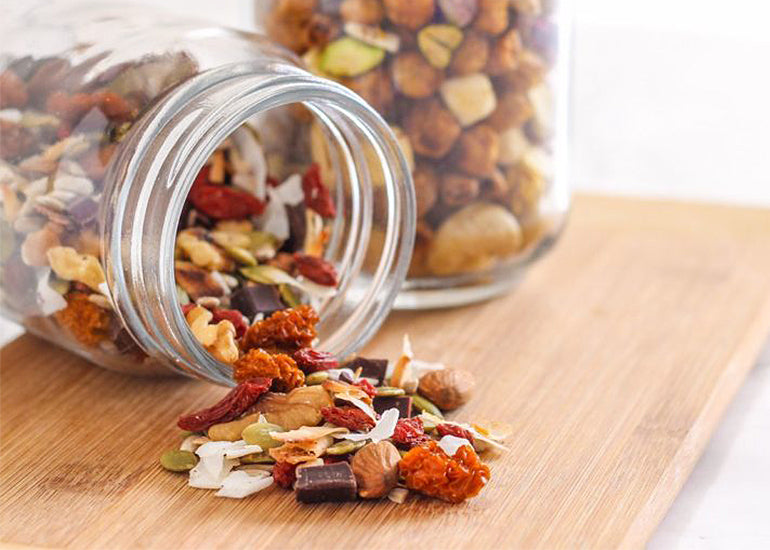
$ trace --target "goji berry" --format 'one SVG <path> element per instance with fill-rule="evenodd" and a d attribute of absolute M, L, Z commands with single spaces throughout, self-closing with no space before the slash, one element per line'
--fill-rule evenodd
<path fill-rule="evenodd" d="M 430 441 L 430 438 L 424 433 L 424 426 L 421 419 L 417 417 L 399 419 L 390 440 L 400 448 L 409 449 Z"/>
<path fill-rule="evenodd" d="M 298 252 L 293 255 L 299 273 L 311 281 L 324 286 L 336 286 L 338 283 L 338 275 L 336 269 L 332 264 L 321 258 Z"/>
<path fill-rule="evenodd" d="M 308 169 L 302 179 L 302 184 L 306 206 L 315 211 L 324 218 L 333 218 L 336 214 L 336 208 L 328 188 L 322 183 L 319 164 L 314 163 Z"/>
<path fill-rule="evenodd" d="M 242 219 L 261 214 L 264 210 L 265 204 L 247 192 L 222 185 L 208 184 L 208 171 L 204 177 L 202 170 L 198 175 L 190 192 L 188 198 L 195 208 L 205 215 L 218 220 Z"/>
<path fill-rule="evenodd" d="M 282 461 L 274 463 L 273 470 L 273 477 L 276 484 L 281 487 L 287 489 L 291 489 L 296 479 L 296 469 L 297 465 Z"/>
<path fill-rule="evenodd" d="M 474 443 L 474 437 L 470 431 L 457 425 L 451 424 L 442 423 L 437 425 L 436 428 L 437 431 L 440 436 L 451 435 L 459 438 L 463 438 L 467 440 L 472 444 Z"/>
<path fill-rule="evenodd" d="M 215 424 L 236 419 L 257 401 L 261 395 L 268 391 L 272 383 L 272 379 L 259 377 L 250 379 L 240 383 L 234 388 L 221 400 L 211 407 L 180 417 L 177 424 L 182 429 L 196 432 L 205 430 Z"/>
<path fill-rule="evenodd" d="M 244 315 L 239 311 L 233 309 L 215 308 L 211 310 L 213 315 L 212 322 L 215 324 L 223 320 L 227 320 L 231 322 L 235 328 L 237 338 L 241 338 L 245 333 L 248 328 L 248 322 Z"/>
<path fill-rule="evenodd" d="M 368 394 L 372 399 L 376 396 L 377 392 L 376 388 L 366 379 L 359 379 L 352 384 L 358 387 Z"/>
<path fill-rule="evenodd" d="M 341 427 L 345 427 L 352 431 L 366 431 L 375 425 L 375 421 L 361 409 L 351 406 L 344 406 L 340 407 L 334 406 L 329 406 L 321 408 L 321 414 L 326 421 Z"/>
<path fill-rule="evenodd" d="M 308 374 L 320 371 L 338 368 L 339 363 L 336 357 L 332 354 L 328 352 L 316 350 L 311 348 L 305 348 L 297 351 L 292 355 L 298 367 Z"/>

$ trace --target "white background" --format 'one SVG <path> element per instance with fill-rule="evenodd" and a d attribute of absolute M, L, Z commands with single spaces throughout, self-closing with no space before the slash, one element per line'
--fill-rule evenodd
<path fill-rule="evenodd" d="M 577 189 L 632 195 L 665 197 L 770 206 L 770 2 L 757 0 L 575 0 L 572 179 Z M 652 549 L 697 549 L 770 548 L 770 351 L 769 347 L 731 408 L 704 455 L 651 542 Z M 199 15 L 216 22 L 248 29 L 253 26 L 252 4 L 245 0 L 166 0 L 161 5 L 188 15 Z M 18 328 L 0 320 L 0 344 L 18 335 Z M 3 2 L 3 9 L 24 4 Z"/>

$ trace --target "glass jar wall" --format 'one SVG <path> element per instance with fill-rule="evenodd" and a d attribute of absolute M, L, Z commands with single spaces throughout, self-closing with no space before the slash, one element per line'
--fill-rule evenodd
<path fill-rule="evenodd" d="M 408 281 L 396 305 L 403 307 L 441 307 L 487 298 L 508 289 L 532 260 L 545 251 L 558 235 L 570 203 L 566 173 L 566 101 L 568 91 L 566 49 L 569 28 L 567 3 L 545 0 L 257 0 L 258 24 L 274 39 L 301 55 L 313 73 L 338 81 L 358 93 L 382 114 L 396 133 L 412 170 L 417 198 L 417 238 Z M 330 172 L 322 142 L 314 148 L 315 159 Z M 307 130 L 313 135 L 317 131 L 311 124 Z"/>
<path fill-rule="evenodd" d="M 51 1 L 13 21 L 4 21 L 0 71 L 0 182 L 2 255 L 0 259 L 2 313 L 35 333 L 108 368 L 134 373 L 180 372 L 231 384 L 230 367 L 191 329 L 180 305 L 196 301 L 222 315 L 262 315 L 306 301 L 320 312 L 318 347 L 343 356 L 360 348 L 384 319 L 406 274 L 414 237 L 415 202 L 406 161 L 385 121 L 347 89 L 308 74 L 293 55 L 263 38 L 174 17 L 140 7 Z M 314 125 L 334 170 L 332 179 L 322 180 L 312 163 L 310 141 L 292 132 L 298 120 Z M 336 269 L 333 288 L 319 289 L 308 271 L 275 267 L 299 254 L 304 261 Z M 271 297 L 271 307 L 250 301 L 247 307 L 235 306 L 234 291 Z M 374 181 L 380 207 L 374 215 Z M 382 231 L 370 236 L 375 217 Z M 357 145 L 364 143 L 370 155 L 365 157 Z M 325 211 L 318 206 L 319 196 L 326 198 Z"/>

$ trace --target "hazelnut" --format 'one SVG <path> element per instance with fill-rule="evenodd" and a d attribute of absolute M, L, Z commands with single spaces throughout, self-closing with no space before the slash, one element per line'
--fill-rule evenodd
<path fill-rule="evenodd" d="M 468 402 L 475 388 L 475 380 L 472 374 L 467 371 L 456 369 L 444 369 L 430 372 L 422 377 L 419 382 L 418 392 L 443 410 L 453 410 Z"/>
<path fill-rule="evenodd" d="M 394 60 L 391 67 L 394 86 L 404 95 L 411 98 L 427 98 L 434 94 L 440 86 L 443 80 L 443 73 L 434 67 L 418 52 L 412 51 L 399 54 Z"/>
<path fill-rule="evenodd" d="M 491 51 L 488 62 L 486 66 L 486 72 L 491 75 L 496 75 L 511 71 L 517 66 L 519 56 L 522 50 L 522 43 L 518 32 L 513 28 L 496 41 Z"/>
<path fill-rule="evenodd" d="M 525 93 L 512 92 L 508 92 L 501 95 L 498 99 L 496 108 L 489 117 L 487 121 L 493 128 L 501 132 L 510 128 L 519 127 L 532 117 L 533 113 L 533 107 L 529 99 Z"/>
<path fill-rule="evenodd" d="M 478 14 L 474 23 L 474 27 L 478 30 L 493 35 L 501 34 L 508 26 L 509 22 L 509 17 L 508 8 L 509 0 L 479 0 Z"/>
<path fill-rule="evenodd" d="M 315 0 L 278 0 L 275 7 L 271 12 L 266 22 L 266 27 L 268 34 L 280 42 L 283 46 L 297 53 L 302 53 L 307 50 L 310 45 L 309 26 L 311 22 L 315 5 Z"/>
<path fill-rule="evenodd" d="M 479 33 L 469 32 L 462 43 L 454 53 L 449 68 L 451 73 L 455 75 L 466 75 L 482 71 L 486 66 L 489 55 L 490 46 L 488 41 Z"/>
<path fill-rule="evenodd" d="M 495 169 L 488 179 L 484 180 L 482 183 L 481 198 L 494 201 L 505 202 L 509 195 L 510 187 L 504 173 L 500 169 Z"/>
<path fill-rule="evenodd" d="M 461 128 L 452 114 L 436 99 L 431 99 L 414 103 L 404 122 L 404 129 L 410 140 L 415 152 L 426 157 L 438 159 L 444 157 L 450 150 L 461 133 Z"/>
<path fill-rule="evenodd" d="M 401 457 L 395 446 L 388 441 L 381 441 L 377 443 L 370 443 L 358 451 L 351 460 L 352 469 L 356 479 L 359 495 L 363 498 L 380 498 L 385 496 L 396 486 L 398 479 L 398 464 Z"/>
<path fill-rule="evenodd" d="M 436 201 L 438 194 L 438 178 L 433 168 L 426 164 L 422 163 L 417 165 L 413 173 L 413 179 L 417 203 L 417 214 L 418 218 L 423 216 L 432 208 Z"/>
<path fill-rule="evenodd" d="M 490 175 L 494 170 L 499 157 L 499 135 L 491 126 L 484 124 L 480 124 L 463 133 L 459 139 L 454 154 L 454 161 L 456 166 L 466 173 L 474 176 L 483 177 Z"/>
<path fill-rule="evenodd" d="M 387 111 L 393 105 L 394 93 L 392 82 L 386 70 L 382 66 L 375 69 L 355 78 L 346 79 L 343 83 L 352 90 L 359 95 L 368 103 L 380 113 Z"/>
<path fill-rule="evenodd" d="M 434 0 L 383 0 L 384 5 L 387 16 L 394 24 L 405 27 L 412 30 L 416 30 L 431 20 L 435 10 L 435 4 Z"/>
<path fill-rule="evenodd" d="M 526 90 L 543 81 L 547 70 L 546 65 L 542 58 L 534 52 L 527 49 L 523 49 L 518 56 L 518 63 L 513 71 L 500 74 L 495 79 L 496 84 L 502 91 L 509 91 Z"/>
<path fill-rule="evenodd" d="M 379 25 L 384 15 L 384 11 L 380 0 L 344 0 L 339 8 L 340 15 L 346 21 L 350 21 L 368 25 Z"/>
<path fill-rule="evenodd" d="M 479 195 L 480 185 L 479 180 L 462 174 L 454 173 L 447 173 L 442 176 L 441 181 L 441 199 L 443 204 L 452 207 L 456 207 L 463 206 L 473 201 Z"/>

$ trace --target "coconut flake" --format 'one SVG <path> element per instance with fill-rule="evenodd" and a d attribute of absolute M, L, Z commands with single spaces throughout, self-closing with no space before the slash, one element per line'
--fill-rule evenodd
<path fill-rule="evenodd" d="M 318 440 L 329 435 L 340 433 L 345 433 L 348 431 L 346 428 L 333 426 L 322 426 L 314 427 L 304 426 L 297 429 L 285 432 L 269 432 L 270 437 L 278 441 L 287 442 L 302 442 Z"/>
<path fill-rule="evenodd" d="M 190 471 L 190 477 L 189 482 L 190 486 L 198 488 L 218 489 L 227 475 L 239 463 L 237 457 L 262 451 L 258 445 L 247 445 L 243 440 L 235 442 L 223 441 L 210 441 L 200 446 L 195 452 L 200 458 L 198 465 Z"/>
<path fill-rule="evenodd" d="M 180 449 L 185 451 L 194 452 L 201 446 L 206 443 L 210 442 L 210 439 L 204 436 L 194 434 L 185 438 L 180 445 Z"/>
<path fill-rule="evenodd" d="M 278 239 L 282 241 L 286 240 L 290 235 L 290 226 L 287 212 L 279 193 L 275 188 L 269 187 L 266 189 L 268 200 L 265 210 L 260 219 L 261 221 L 260 225 L 263 230 L 273 235 Z"/>
<path fill-rule="evenodd" d="M 389 438 L 393 435 L 399 416 L 399 411 L 395 408 L 391 408 L 384 412 L 374 428 L 367 433 L 353 433 L 344 435 L 342 438 L 353 441 L 362 441 L 370 439 L 374 444 Z"/>
<path fill-rule="evenodd" d="M 409 492 L 408 489 L 401 487 L 396 487 L 390 491 L 387 497 L 389 500 L 397 504 L 403 504 L 407 497 Z"/>
<path fill-rule="evenodd" d="M 293 206 L 301 203 L 304 199 L 304 192 L 302 186 L 302 177 L 298 174 L 292 174 L 282 183 L 275 188 L 276 192 L 283 204 Z"/>
<path fill-rule="evenodd" d="M 234 178 L 233 182 L 251 193 L 260 200 L 264 200 L 266 196 L 266 181 L 268 173 L 267 164 L 262 146 L 251 132 L 245 131 L 243 132 L 236 132 L 232 137 L 237 147 L 237 155 L 242 157 L 243 162 L 235 163 L 239 173 L 236 176 L 243 174 L 252 177 L 243 178 L 247 181 L 237 181 L 241 178 Z M 247 185 L 238 185 L 245 183 Z"/>
<path fill-rule="evenodd" d="M 223 481 L 220 489 L 214 496 L 230 498 L 244 498 L 273 485 L 273 477 L 266 475 L 251 475 L 244 471 L 232 471 Z"/>
<path fill-rule="evenodd" d="M 41 315 L 46 316 L 50 315 L 67 307 L 67 303 L 63 296 L 52 288 L 49 283 L 51 272 L 51 268 L 42 268 L 36 272 L 38 278 L 37 287 L 37 304 L 40 310 Z"/>
<path fill-rule="evenodd" d="M 467 439 L 458 437 L 451 435 L 445 435 L 439 440 L 438 445 L 448 456 L 453 457 L 460 447 L 465 446 L 471 446 L 471 443 Z"/>

